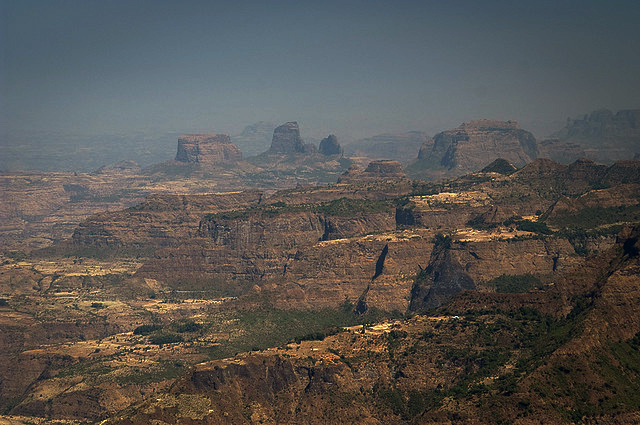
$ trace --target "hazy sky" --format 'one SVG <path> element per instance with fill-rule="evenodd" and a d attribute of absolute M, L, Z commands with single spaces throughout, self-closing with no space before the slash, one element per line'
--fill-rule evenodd
<path fill-rule="evenodd" d="M 385 131 L 448 129 L 466 120 L 482 118 L 514 119 L 533 129 L 599 108 L 620 109 L 640 107 L 640 1 L 616 1 L 486 1 L 264 0 L 260 1 L 116 0 L 0 0 L 0 125 L 11 134 L 42 129 L 70 133 L 184 132 L 209 131 L 237 133 L 246 125 L 262 120 L 277 122 L 297 120 L 308 135 L 318 137 L 331 132 L 343 137 L 367 136 Z"/>

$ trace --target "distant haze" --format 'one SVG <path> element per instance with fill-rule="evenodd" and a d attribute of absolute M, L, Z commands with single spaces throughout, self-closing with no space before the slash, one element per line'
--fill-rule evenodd
<path fill-rule="evenodd" d="M 3 145 L 22 135 L 36 132 L 70 134 L 158 134 L 190 132 L 221 132 L 238 135 L 246 125 L 261 121 L 280 123 L 297 120 L 304 136 L 319 139 L 333 132 L 341 141 L 394 131 L 423 130 L 431 134 L 476 118 L 514 119 L 541 137 L 562 126 L 564 120 L 601 108 L 614 110 L 640 107 L 640 3 L 635 0 L 623 1 L 348 1 L 236 1 L 96 0 L 0 0 L 0 108 Z"/>

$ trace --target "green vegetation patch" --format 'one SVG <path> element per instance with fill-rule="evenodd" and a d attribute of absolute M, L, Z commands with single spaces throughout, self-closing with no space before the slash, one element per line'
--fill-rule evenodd
<path fill-rule="evenodd" d="M 435 247 L 442 249 L 449 249 L 451 246 L 453 241 L 450 235 L 446 235 L 441 233 L 437 233 L 434 237 L 434 241 Z"/>
<path fill-rule="evenodd" d="M 159 333 L 151 336 L 149 340 L 151 344 L 158 345 L 170 344 L 182 342 L 185 340 L 182 336 L 172 333 Z"/>
<path fill-rule="evenodd" d="M 359 199 L 339 198 L 341 199 L 319 204 L 314 210 L 314 212 L 332 216 L 349 216 L 358 213 L 375 213 L 389 211 L 392 206 L 391 202 L 376 200 L 365 200 Z"/>
<path fill-rule="evenodd" d="M 139 326 L 138 327 L 134 329 L 133 334 L 136 335 L 140 335 L 144 336 L 152 334 L 154 332 L 158 331 L 162 329 L 162 325 L 150 324 L 147 324 Z"/>
<path fill-rule="evenodd" d="M 541 282 L 538 278 L 531 274 L 515 275 L 510 275 L 504 274 L 485 283 L 488 286 L 495 287 L 496 292 L 505 293 L 525 293 L 533 289 L 537 289 L 541 287 Z"/>
<path fill-rule="evenodd" d="M 572 228 L 593 229 L 600 226 L 610 224 L 619 223 L 636 222 L 640 221 L 640 203 L 639 205 L 612 207 L 605 208 L 599 207 L 583 208 L 576 212 L 561 213 L 554 217 L 548 219 L 549 223 L 556 226 L 566 228 Z"/>
<path fill-rule="evenodd" d="M 550 235 L 554 233 L 543 221 L 534 221 L 523 219 L 517 216 L 514 216 L 504 221 L 504 226 L 515 226 L 517 230 L 530 232 L 543 235 Z"/>
<path fill-rule="evenodd" d="M 343 306 L 336 309 L 308 310 L 280 310 L 266 306 L 252 311 L 239 311 L 226 318 L 229 323 L 233 323 L 232 327 L 222 330 L 229 333 L 231 339 L 220 341 L 219 345 L 210 347 L 206 351 L 211 359 L 216 359 L 230 357 L 239 352 L 253 351 L 285 345 L 289 343 L 307 340 L 321 340 L 329 336 L 340 332 L 342 327 L 367 324 L 380 321 L 392 315 L 371 307 L 364 315 L 357 315 L 353 311 L 351 303 L 345 302 Z"/>
<path fill-rule="evenodd" d="M 132 384 L 143 385 L 156 382 L 160 382 L 176 378 L 183 374 L 185 370 L 185 366 L 179 362 L 176 362 L 164 360 L 165 361 L 160 361 L 158 365 L 150 370 L 143 370 L 133 371 L 130 373 L 118 376 L 115 378 L 118 383 L 122 385 L 128 385 Z"/>
<path fill-rule="evenodd" d="M 203 327 L 202 325 L 191 320 L 188 320 L 187 322 L 181 323 L 177 325 L 176 330 L 179 333 L 189 333 L 196 332 L 200 331 Z"/>
<path fill-rule="evenodd" d="M 477 216 L 467 221 L 466 225 L 477 230 L 490 230 L 495 229 L 498 225 L 498 223 L 486 222 L 483 216 Z"/>
<path fill-rule="evenodd" d="M 590 253 L 587 247 L 587 243 L 589 239 L 605 236 L 617 235 L 622 230 L 622 225 L 614 224 L 615 225 L 601 226 L 595 229 L 571 228 L 566 228 L 556 232 L 556 236 L 565 238 L 571 243 L 577 255 L 586 256 Z"/>
<path fill-rule="evenodd" d="M 262 215 L 268 217 L 274 217 L 282 214 L 300 212 L 309 212 L 321 214 L 329 216 L 351 216 L 355 214 L 366 213 L 375 213 L 389 211 L 394 205 L 389 201 L 358 199 L 341 198 L 336 200 L 315 204 L 287 204 L 281 201 L 268 205 L 243 209 L 210 214 L 205 215 L 205 219 L 210 220 L 223 220 L 246 219 L 253 215 Z"/>

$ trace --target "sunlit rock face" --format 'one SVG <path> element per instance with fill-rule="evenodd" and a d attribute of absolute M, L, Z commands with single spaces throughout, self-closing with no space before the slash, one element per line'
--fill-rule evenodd
<path fill-rule="evenodd" d="M 449 170 L 457 170 L 460 174 L 479 170 L 497 158 L 503 158 L 518 167 L 522 166 L 536 159 L 539 154 L 536 140 L 532 133 L 522 129 L 515 121 L 479 120 L 465 123 L 455 129 L 442 132 L 435 135 L 432 142 L 422 147 L 417 159 L 436 161 L 441 166 Z"/>
<path fill-rule="evenodd" d="M 188 134 L 179 137 L 176 157 L 176 161 L 190 163 L 196 163 L 213 165 L 234 163 L 242 160 L 242 153 L 238 147 L 231 143 L 230 136 L 223 134 Z"/>

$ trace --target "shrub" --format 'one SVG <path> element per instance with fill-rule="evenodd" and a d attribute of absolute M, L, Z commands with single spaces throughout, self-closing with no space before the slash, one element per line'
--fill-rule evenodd
<path fill-rule="evenodd" d="M 540 280 L 536 277 L 530 274 L 516 275 L 508 275 L 504 274 L 486 283 L 489 286 L 494 286 L 497 292 L 506 293 L 523 293 L 535 288 L 539 288 L 541 284 Z"/>
<path fill-rule="evenodd" d="M 202 329 L 202 325 L 193 321 L 188 321 L 186 322 L 181 324 L 177 326 L 177 332 L 180 333 L 194 332 L 198 331 Z"/>
<path fill-rule="evenodd" d="M 323 341 L 326 337 L 334 335 L 342 331 L 342 328 L 335 328 L 329 330 L 310 333 L 302 336 L 294 337 L 294 341 L 299 344 L 302 341 Z"/>
<path fill-rule="evenodd" d="M 479 230 L 490 230 L 495 228 L 499 225 L 496 223 L 485 222 L 485 219 L 481 216 L 477 216 L 467 221 L 466 225 L 472 228 Z"/>
<path fill-rule="evenodd" d="M 382 389 L 378 392 L 378 396 L 382 401 L 385 404 L 392 410 L 394 414 L 399 415 L 404 415 L 406 407 L 402 391 L 399 389 Z"/>
<path fill-rule="evenodd" d="M 539 234 L 548 235 L 554 234 L 553 232 L 545 223 L 541 222 L 535 222 L 528 220 L 522 220 L 516 223 L 516 227 L 518 230 L 531 232 Z"/>
<path fill-rule="evenodd" d="M 434 238 L 434 243 L 436 247 L 442 247 L 446 249 L 450 248 L 452 243 L 452 239 L 451 236 L 442 234 L 443 233 L 437 233 Z"/>
<path fill-rule="evenodd" d="M 161 329 L 162 327 L 161 325 L 151 324 L 147 325 L 141 325 L 134 329 L 133 334 L 136 335 L 141 335 L 145 336 L 150 334 Z"/>
<path fill-rule="evenodd" d="M 153 335 L 150 339 L 151 344 L 160 345 L 176 343 L 184 341 L 183 340 L 182 336 L 176 334 L 168 333 L 163 334 Z"/>

